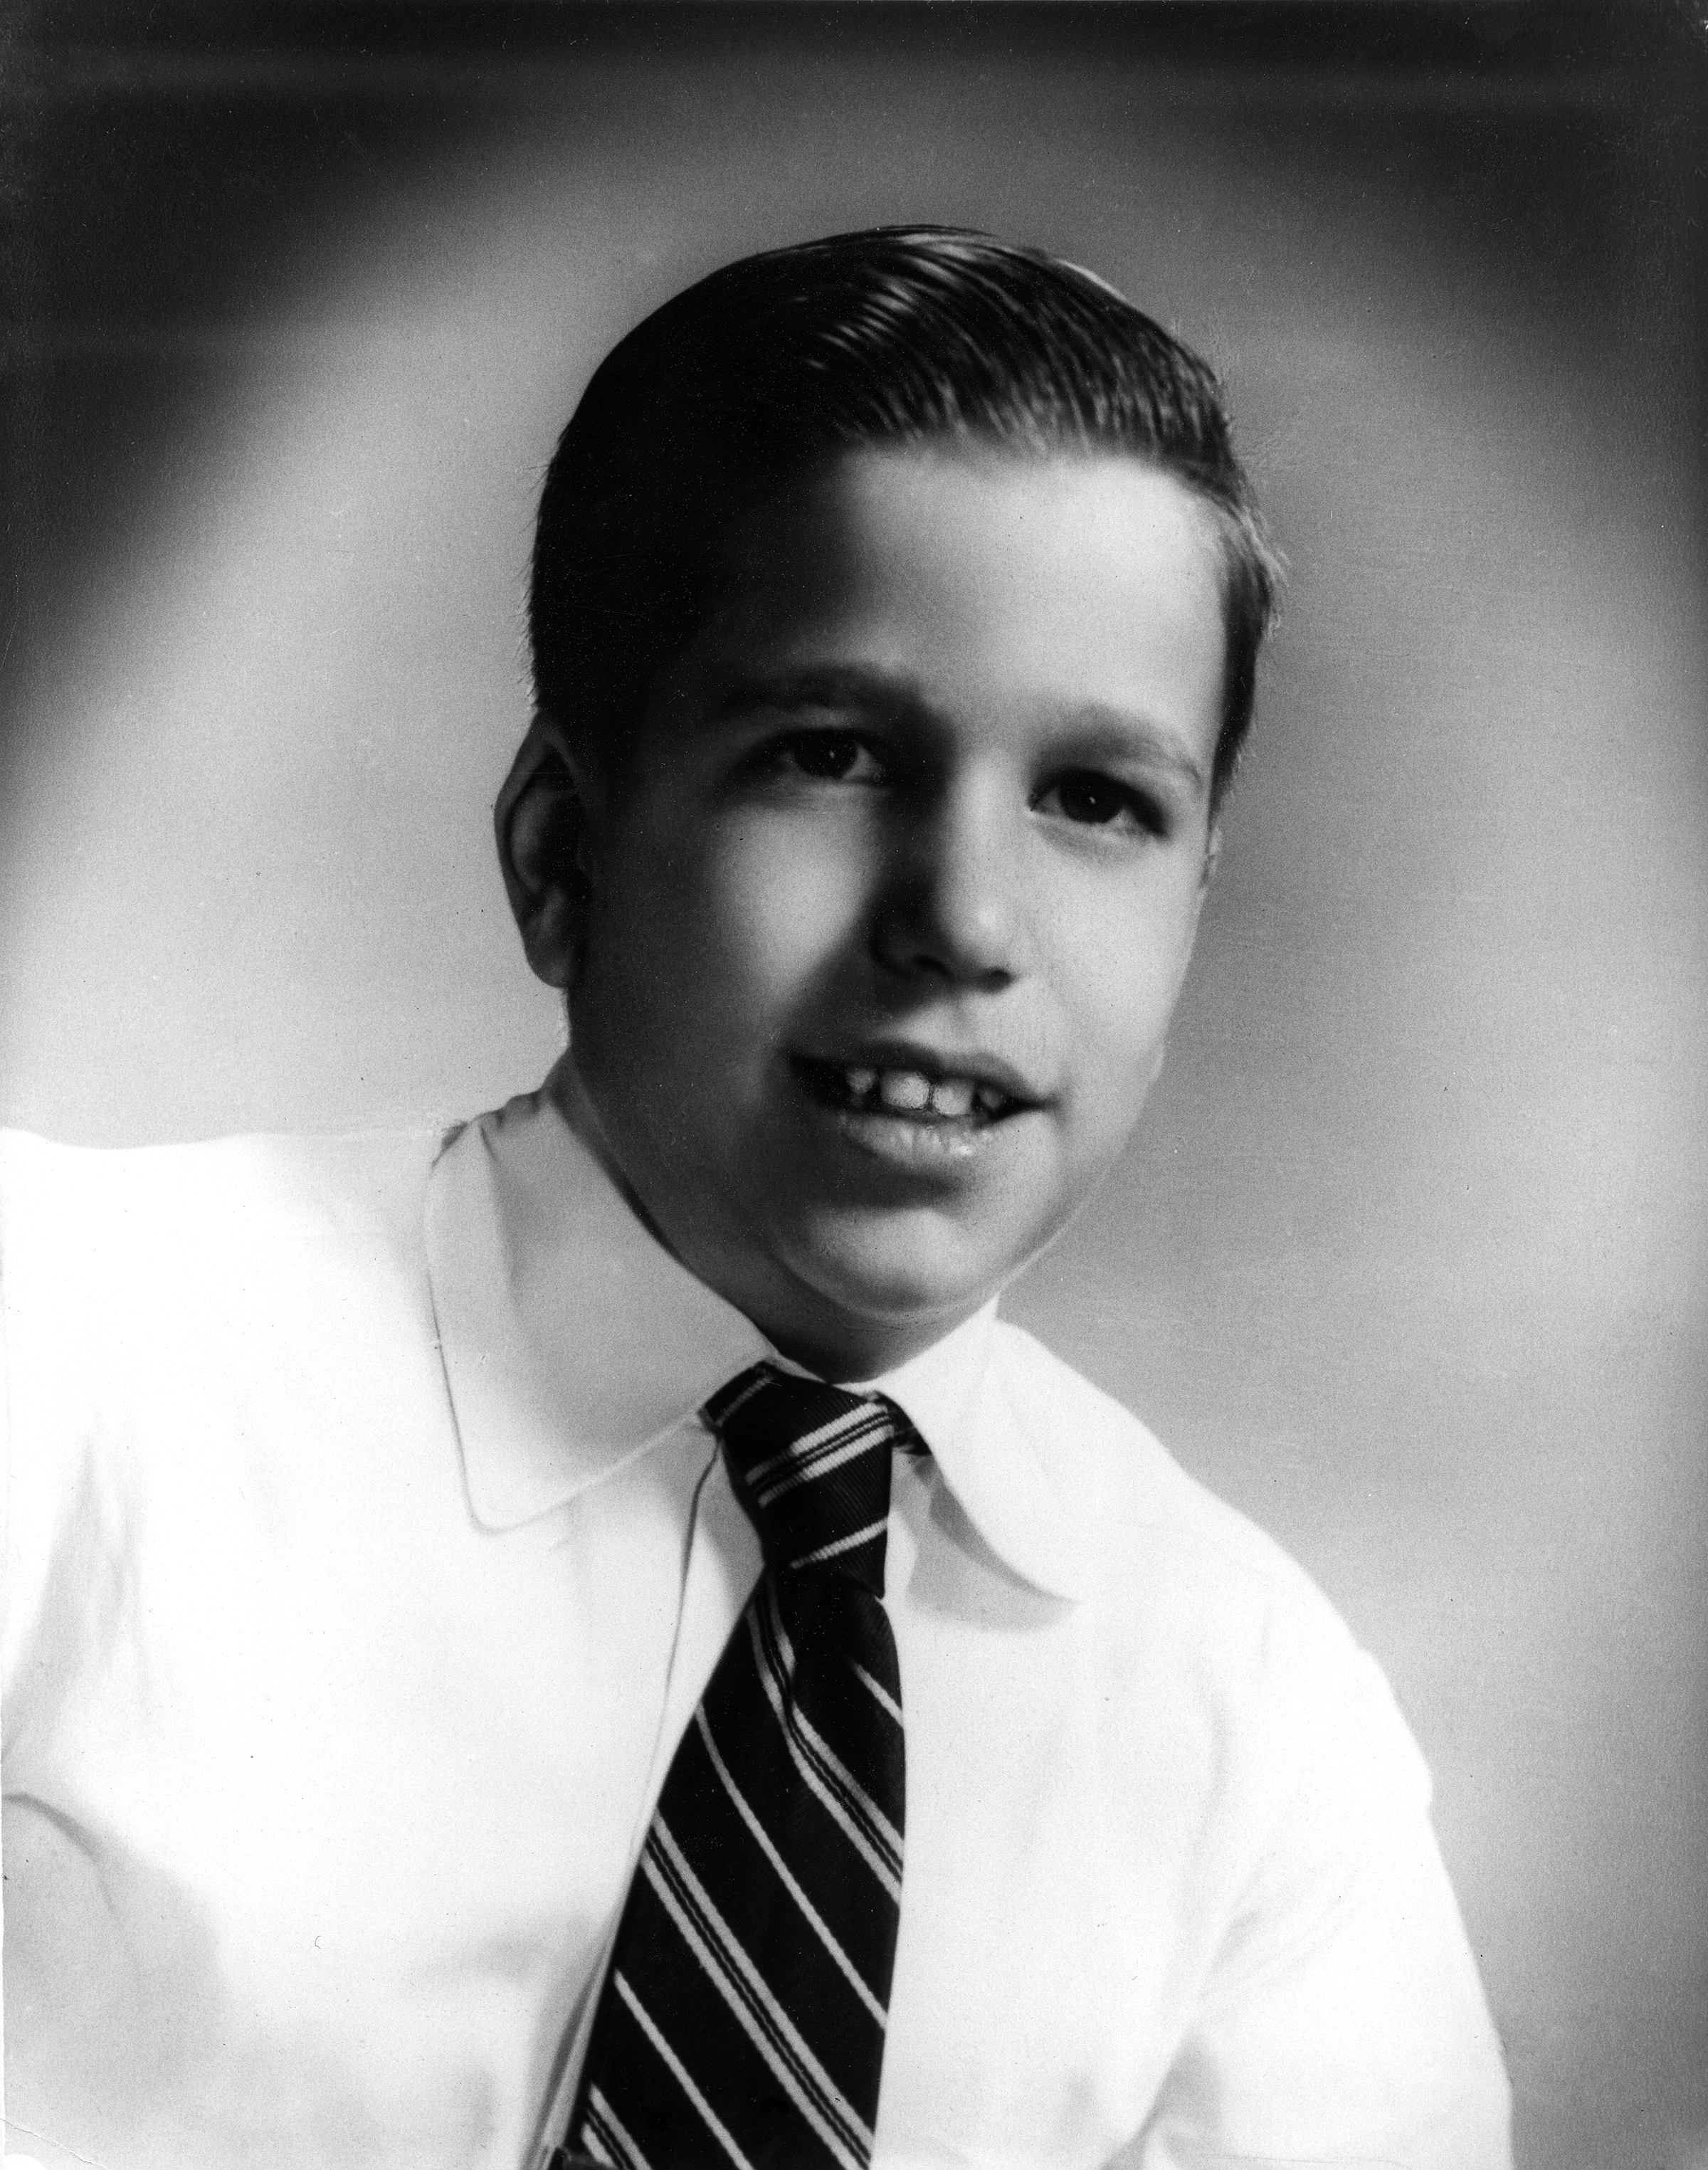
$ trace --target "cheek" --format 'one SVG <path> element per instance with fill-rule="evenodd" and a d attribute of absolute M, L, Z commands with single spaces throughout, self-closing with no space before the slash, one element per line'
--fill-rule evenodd
<path fill-rule="evenodd" d="M 1115 1126 L 1130 1124 L 1154 1077 L 1189 959 L 1196 922 L 1198 885 L 1170 879 L 1150 883 L 1117 904 L 1106 893 L 1072 918 L 1080 938 L 1057 946 L 1057 986 L 1075 1041 L 1076 1080 L 1084 1114 L 1099 1114 Z"/>
<path fill-rule="evenodd" d="M 859 922 L 863 891 L 854 854 L 838 849 L 835 838 L 773 819 L 756 818 L 658 840 L 638 857 L 638 878 L 616 905 L 622 925 L 613 929 L 628 983 L 649 989 L 649 1008 L 668 1013 L 671 1030 L 686 1039 L 685 1020 L 694 1019 L 694 1037 L 702 1048 L 723 1045 L 735 1056 L 761 1052 L 786 1029 L 792 1009 L 839 957 Z"/>
<path fill-rule="evenodd" d="M 761 816 L 731 825 L 706 856 L 699 906 L 708 939 L 716 943 L 726 986 L 740 986 L 750 1002 L 762 1004 L 780 1029 L 793 1002 L 809 994 L 822 975 L 834 968 L 862 923 L 866 895 L 864 856 L 830 825 L 810 825 Z"/>

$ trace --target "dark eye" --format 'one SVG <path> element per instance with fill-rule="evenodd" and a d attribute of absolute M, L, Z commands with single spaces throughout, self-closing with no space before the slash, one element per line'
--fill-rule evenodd
<path fill-rule="evenodd" d="M 883 766 L 861 738 L 852 732 L 828 730 L 795 734 L 782 743 L 777 751 L 782 765 L 814 781 L 876 783 L 883 780 Z"/>
<path fill-rule="evenodd" d="M 1079 826 L 1130 827 L 1155 836 L 1166 832 L 1167 823 L 1161 809 L 1145 795 L 1108 776 L 1092 771 L 1077 771 L 1059 776 L 1039 800 L 1040 807 Z"/>

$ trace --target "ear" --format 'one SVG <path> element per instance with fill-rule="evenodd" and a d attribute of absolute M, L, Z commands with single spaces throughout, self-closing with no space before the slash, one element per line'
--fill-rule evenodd
<path fill-rule="evenodd" d="M 1215 872 L 1222 852 L 1223 835 L 1220 817 L 1212 818 L 1207 836 L 1199 880 L 1200 898 L 1208 889 Z"/>
<path fill-rule="evenodd" d="M 1212 819 L 1207 833 L 1197 890 L 1192 906 L 1191 938 L 1188 954 L 1195 942 L 1199 917 L 1221 853 L 1223 834 L 1219 820 Z M 1146 1093 L 1155 1085 L 1165 1066 L 1168 1042 L 1166 1035 L 1156 1051 L 1145 1086 Z"/>
<path fill-rule="evenodd" d="M 568 990 L 576 975 L 590 893 L 590 793 L 566 735 L 555 717 L 543 710 L 536 714 L 494 805 L 495 838 L 506 889 L 530 967 L 548 986 Z"/>

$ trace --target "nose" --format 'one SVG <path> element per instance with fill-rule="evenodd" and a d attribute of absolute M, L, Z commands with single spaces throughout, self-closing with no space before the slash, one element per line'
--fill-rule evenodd
<path fill-rule="evenodd" d="M 1011 804 L 1000 777 L 965 775 L 899 812 L 874 922 L 873 947 L 879 961 L 891 971 L 962 987 L 995 991 L 1024 975 L 1031 949 L 1026 892 L 1027 856 L 1024 810 Z"/>

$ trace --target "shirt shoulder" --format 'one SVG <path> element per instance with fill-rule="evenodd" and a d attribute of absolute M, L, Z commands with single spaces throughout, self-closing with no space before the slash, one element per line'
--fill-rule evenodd
<path fill-rule="evenodd" d="M 427 1172 L 450 1131 L 441 1126 L 327 1136 L 256 1135 L 193 1143 L 117 1148 L 68 1146 L 25 1132 L 0 1130 L 0 1258 L 35 1264 L 72 1253 L 83 1269 L 146 1253 L 156 1274 L 189 1253 L 190 1236 L 211 1239 L 256 1231 L 258 1220 L 376 1232 L 416 1219 Z"/>
<path fill-rule="evenodd" d="M 0 1359 L 14 1454 L 52 1458 L 52 1442 L 115 1430 L 115 1416 L 181 1382 L 232 1376 L 243 1366 L 264 1378 L 270 1354 L 360 1310 L 364 1293 L 421 1280 L 423 1195 L 440 1133 L 425 1130 L 340 1137 L 245 1136 L 201 1143 L 117 1149 L 67 1146 L 16 1131 L 0 1136 Z"/>
<path fill-rule="evenodd" d="M 1117 1556 L 1136 1547 L 1172 1547 L 1194 1557 L 1201 1571 L 1230 1593 L 1241 1587 L 1326 1602 L 1284 1549 L 1252 1521 L 1190 1474 L 1138 1417 L 1023 1330 L 999 1320 L 995 1344 L 1007 1402 L 1054 1489 L 1092 1548 Z"/>
<path fill-rule="evenodd" d="M 1137 1417 L 1022 1330 L 1003 1324 L 997 1345 L 1006 1398 L 1086 1550 L 1100 1640 L 1108 1647 L 1112 1668 L 1170 1686 L 1171 1697 L 1191 1702 L 1278 1809 L 1284 1798 L 1326 1770 L 1347 1803 L 1410 1816 L 1428 1805 L 1429 1776 L 1384 1673 L 1311 1576 L 1273 1537 L 1182 1467 Z"/>
<path fill-rule="evenodd" d="M 125 1558 L 162 1496 L 207 1502 L 248 1456 L 299 1456 L 317 1440 L 334 1440 L 337 1409 L 388 1372 L 387 1349 L 406 1353 L 430 1339 L 421 1237 L 423 1195 L 441 1133 L 426 1130 L 348 1137 L 257 1136 L 120 1150 L 69 1146 L 19 1132 L 0 1132 L 0 1465 L 5 1469 L 3 1670 L 9 1691 L 56 1584 L 69 1587 L 91 1563 Z"/>

